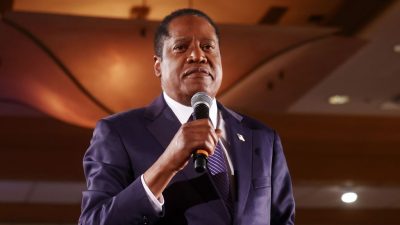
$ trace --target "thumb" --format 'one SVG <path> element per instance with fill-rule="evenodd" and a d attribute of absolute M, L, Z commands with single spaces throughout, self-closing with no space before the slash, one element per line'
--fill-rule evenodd
<path fill-rule="evenodd" d="M 221 138 L 222 136 L 222 130 L 217 128 L 216 130 L 215 128 L 215 132 L 218 138 Z"/>

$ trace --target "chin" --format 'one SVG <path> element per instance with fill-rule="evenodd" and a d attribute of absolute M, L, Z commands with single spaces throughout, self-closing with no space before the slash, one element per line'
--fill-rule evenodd
<path fill-rule="evenodd" d="M 204 87 L 199 87 L 201 88 L 196 88 L 192 89 L 189 93 L 190 93 L 190 96 L 192 96 L 196 93 L 200 92 L 204 92 L 208 94 L 206 95 L 212 96 L 213 98 L 213 96 L 209 89 L 208 89 Z"/>
<path fill-rule="evenodd" d="M 208 83 L 200 82 L 193 82 L 188 85 L 186 85 L 186 92 L 190 98 L 196 93 L 199 92 L 203 92 L 207 93 L 210 97 L 215 97 L 216 92 L 213 85 L 207 82 Z"/>

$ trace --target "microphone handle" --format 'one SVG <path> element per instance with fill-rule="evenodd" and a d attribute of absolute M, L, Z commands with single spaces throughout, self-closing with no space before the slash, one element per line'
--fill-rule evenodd
<path fill-rule="evenodd" d="M 207 161 L 208 155 L 207 151 L 200 149 L 199 149 L 194 152 L 192 158 L 193 156 L 194 167 L 195 171 L 199 173 L 201 173 L 205 171 L 207 167 Z"/>

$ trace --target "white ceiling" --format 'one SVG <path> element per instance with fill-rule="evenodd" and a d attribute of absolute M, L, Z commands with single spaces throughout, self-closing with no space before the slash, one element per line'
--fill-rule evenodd
<path fill-rule="evenodd" d="M 395 4 L 373 22 L 371 26 L 359 34 L 363 38 L 369 42 L 351 58 L 336 69 L 331 75 L 327 77 L 302 97 L 294 104 L 290 107 L 289 111 L 293 113 L 311 113 L 369 115 L 377 115 L 400 116 L 400 107 L 393 102 L 393 107 L 389 108 L 383 106 L 390 103 L 394 97 L 400 95 L 400 53 L 394 52 L 394 46 L 400 44 L 400 0 Z M 343 105 L 328 105 L 328 98 L 333 95 L 348 95 L 350 98 L 350 103 Z"/>

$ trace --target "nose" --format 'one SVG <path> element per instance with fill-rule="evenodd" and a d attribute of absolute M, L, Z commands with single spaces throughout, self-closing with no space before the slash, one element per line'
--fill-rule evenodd
<path fill-rule="evenodd" d="M 200 46 L 195 46 L 191 49 L 190 53 L 187 58 L 187 63 L 207 63 L 207 59 L 205 55 L 203 50 L 202 50 Z"/>

